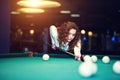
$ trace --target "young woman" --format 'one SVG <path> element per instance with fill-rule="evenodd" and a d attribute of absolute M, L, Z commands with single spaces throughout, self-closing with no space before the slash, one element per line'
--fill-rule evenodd
<path fill-rule="evenodd" d="M 67 51 L 72 50 L 75 56 L 75 59 L 80 60 L 81 60 L 81 55 L 82 57 L 81 52 L 81 47 L 80 32 L 78 26 L 73 22 L 67 21 L 69 22 L 66 22 L 62 24 L 58 27 L 54 26 L 55 25 L 50 26 L 49 31 L 50 29 L 50 35 L 52 46 L 53 49 L 56 50 L 56 46 L 57 47 L 65 51 Z"/>

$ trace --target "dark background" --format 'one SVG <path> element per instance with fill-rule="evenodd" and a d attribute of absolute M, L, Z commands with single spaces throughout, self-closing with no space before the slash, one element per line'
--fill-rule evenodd
<path fill-rule="evenodd" d="M 10 39 L 10 35 L 9 37 L 10 29 L 10 12 L 9 14 L 10 10 L 10 1 L 8 0 L 3 0 L 5 1 L 1 1 L 0 4 L 0 53 L 5 53 L 9 52 L 9 44 L 10 42 L 9 43 Z"/>
<path fill-rule="evenodd" d="M 44 41 L 43 32 L 47 28 L 51 25 L 53 24 L 58 25 L 64 22 L 65 21 L 74 21 L 79 27 L 81 31 L 83 29 L 87 31 L 85 32 L 92 31 L 93 33 L 93 35 L 91 39 L 91 46 L 89 43 L 89 37 L 87 34 L 83 35 L 81 35 L 82 45 L 82 51 L 85 53 L 89 53 L 91 52 L 101 54 L 119 54 L 120 48 L 120 1 L 118 0 L 55 0 L 62 4 L 60 7 L 54 8 L 45 9 L 46 12 L 41 14 L 27 14 L 23 13 L 19 14 L 10 14 L 11 11 L 15 11 L 19 8 L 21 8 L 21 6 L 19 6 L 15 3 L 19 0 L 9 0 L 11 1 L 5 0 L 7 1 L 3 1 L 0 3 L 2 7 L 0 9 L 4 12 L 0 12 L 1 14 L 1 21 L 0 25 L 2 29 L 0 29 L 1 30 L 0 33 L 1 36 L 0 41 L 1 46 L 0 49 L 1 52 L 20 52 L 24 51 L 25 46 L 26 47 L 30 50 L 38 52 L 42 52 L 44 51 L 46 47 L 43 46 Z M 62 10 L 70 10 L 72 15 L 72 13 L 76 13 L 80 14 L 80 17 L 76 18 L 74 18 L 70 17 L 70 14 L 60 14 L 59 11 Z M 30 28 L 35 30 L 35 34 L 31 36 L 29 33 Z M 18 37 L 18 32 L 17 32 L 20 28 L 23 32 L 23 35 Z M 49 51 L 49 46 L 48 49 Z"/>

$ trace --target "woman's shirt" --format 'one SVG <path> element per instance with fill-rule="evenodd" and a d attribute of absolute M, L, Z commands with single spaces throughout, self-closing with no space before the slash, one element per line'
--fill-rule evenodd
<path fill-rule="evenodd" d="M 52 43 L 53 44 L 57 47 L 61 48 L 62 50 L 67 51 L 69 50 L 69 43 L 68 42 L 66 43 L 62 43 L 61 47 L 59 44 L 58 37 L 58 32 L 56 26 L 52 25 L 51 27 L 50 25 L 50 36 Z M 77 46 L 74 47 L 74 52 L 75 56 L 81 56 L 81 51 L 80 53 L 81 49 L 81 45 L 80 40 L 77 42 Z"/>

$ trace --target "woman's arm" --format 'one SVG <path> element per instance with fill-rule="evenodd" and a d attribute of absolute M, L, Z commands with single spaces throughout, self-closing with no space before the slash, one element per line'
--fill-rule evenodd
<path fill-rule="evenodd" d="M 75 58 L 80 58 L 77 60 L 80 60 L 81 54 L 81 41 L 80 39 L 77 43 L 77 46 L 74 47 L 74 50 Z"/>
<path fill-rule="evenodd" d="M 58 34 L 56 26 L 52 25 L 52 27 L 51 25 L 49 29 L 50 31 L 50 36 L 52 43 L 52 48 L 56 49 L 55 48 L 55 47 L 59 47 L 58 36 Z"/>

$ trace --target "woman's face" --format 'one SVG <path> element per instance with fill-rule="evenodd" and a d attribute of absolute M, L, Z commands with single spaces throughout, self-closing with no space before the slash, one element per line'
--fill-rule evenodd
<path fill-rule="evenodd" d="M 74 38 L 76 34 L 76 29 L 70 29 L 67 37 L 66 38 L 68 42 L 71 42 Z"/>

